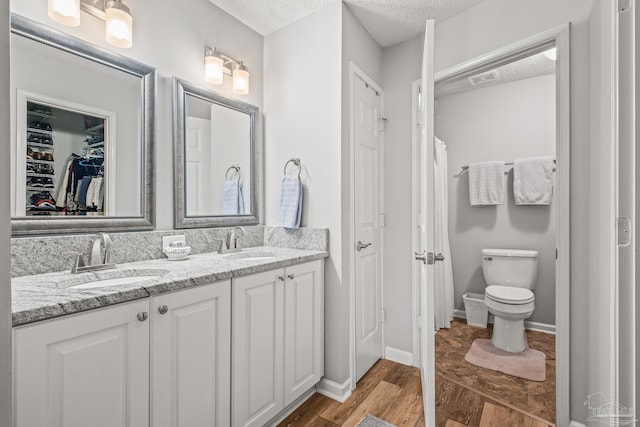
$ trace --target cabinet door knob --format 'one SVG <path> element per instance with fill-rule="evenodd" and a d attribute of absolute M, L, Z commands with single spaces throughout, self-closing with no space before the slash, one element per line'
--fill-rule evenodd
<path fill-rule="evenodd" d="M 148 316 L 148 313 L 146 312 L 141 312 L 137 314 L 137 319 L 142 322 L 147 320 Z"/>
<path fill-rule="evenodd" d="M 163 305 L 159 307 L 158 308 L 158 312 L 161 314 L 166 314 L 168 311 L 168 307 L 167 305 Z"/>
<path fill-rule="evenodd" d="M 289 274 L 287 277 L 291 280 L 293 280 L 295 278 L 294 274 Z"/>
<path fill-rule="evenodd" d="M 283 276 L 278 276 L 278 280 L 283 282 L 285 281 L 285 277 Z"/>

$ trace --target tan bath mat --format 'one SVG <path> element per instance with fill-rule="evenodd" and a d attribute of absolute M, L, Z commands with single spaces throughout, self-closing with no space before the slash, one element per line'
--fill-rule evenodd
<path fill-rule="evenodd" d="M 492 343 L 490 339 L 477 339 L 473 341 L 470 349 L 465 356 L 465 360 L 470 363 L 477 366 L 533 381 L 544 381 L 546 368 L 545 363 L 546 356 L 543 352 L 529 348 L 520 353 L 514 353 L 501 350 L 496 348 Z"/>

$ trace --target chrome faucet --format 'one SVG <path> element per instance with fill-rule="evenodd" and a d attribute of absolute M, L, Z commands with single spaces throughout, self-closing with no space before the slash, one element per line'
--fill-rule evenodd
<path fill-rule="evenodd" d="M 239 231 L 240 235 L 244 235 L 244 230 L 240 226 L 230 228 L 227 232 L 226 241 L 220 241 L 220 253 L 226 253 L 237 252 L 243 250 L 238 240 L 237 232 Z"/>
<path fill-rule="evenodd" d="M 99 233 L 92 241 L 90 255 L 88 265 L 84 262 L 83 253 L 75 253 L 75 261 L 70 272 L 75 274 L 80 272 L 100 270 L 115 268 L 115 264 L 111 263 L 111 247 L 112 243 L 110 237 L 105 233 Z"/>

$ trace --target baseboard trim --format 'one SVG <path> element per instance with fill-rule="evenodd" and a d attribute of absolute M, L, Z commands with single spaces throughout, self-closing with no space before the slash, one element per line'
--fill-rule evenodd
<path fill-rule="evenodd" d="M 351 394 L 351 380 L 347 379 L 344 383 L 340 384 L 325 378 L 323 378 L 316 386 L 316 392 L 339 402 L 344 403 L 348 399 Z"/>
<path fill-rule="evenodd" d="M 413 366 L 413 353 L 397 349 L 392 347 L 386 346 L 385 349 L 385 359 L 398 363 L 409 366 Z"/>
<path fill-rule="evenodd" d="M 571 420 L 569 424 L 569 427 L 586 427 L 586 425 L 573 420 Z"/>
<path fill-rule="evenodd" d="M 554 325 L 537 322 L 529 321 L 524 322 L 526 330 L 537 331 L 556 335 L 556 326 Z M 456 309 L 454 311 L 454 316 L 461 318 L 466 319 L 466 313 L 464 310 Z M 494 322 L 494 316 L 489 314 L 488 323 L 493 324 Z"/>

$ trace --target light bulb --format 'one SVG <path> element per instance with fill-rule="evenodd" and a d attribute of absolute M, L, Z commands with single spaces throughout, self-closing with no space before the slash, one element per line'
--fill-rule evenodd
<path fill-rule="evenodd" d="M 233 71 L 232 75 L 233 83 L 233 92 L 240 95 L 247 95 L 249 92 L 249 73 L 247 67 L 240 62 L 237 67 Z"/>
<path fill-rule="evenodd" d="M 132 45 L 132 17 L 127 7 L 119 1 L 115 0 L 111 0 L 107 2 L 107 6 L 105 10 L 105 18 L 106 22 L 105 27 L 105 34 L 107 42 L 117 47 L 126 48 L 130 48 Z"/>
<path fill-rule="evenodd" d="M 75 27 L 80 25 L 80 0 L 48 0 L 48 17 L 59 24 Z"/>
<path fill-rule="evenodd" d="M 217 84 L 223 84 L 223 59 L 220 57 L 214 54 L 205 56 L 205 79 L 208 83 Z"/>

